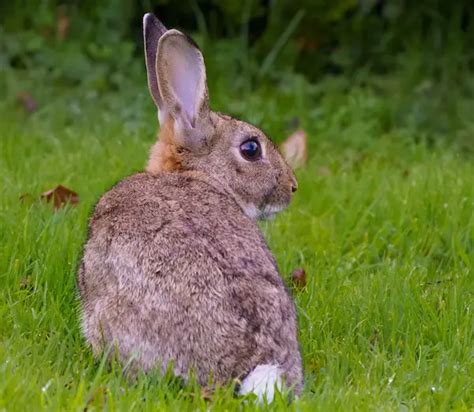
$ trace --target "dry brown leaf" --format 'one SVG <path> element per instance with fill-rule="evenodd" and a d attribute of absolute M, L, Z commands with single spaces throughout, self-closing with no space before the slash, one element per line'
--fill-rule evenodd
<path fill-rule="evenodd" d="M 305 130 L 298 130 L 288 137 L 281 145 L 281 150 L 284 157 L 290 166 L 294 169 L 301 167 L 306 163 L 307 157 L 307 136 Z"/>
<path fill-rule="evenodd" d="M 59 185 L 55 188 L 47 191 L 41 194 L 41 199 L 49 203 L 52 203 L 55 209 L 63 208 L 68 202 L 72 205 L 76 205 L 79 201 L 79 197 L 77 193 L 61 185 Z"/>
<path fill-rule="evenodd" d="M 19 286 L 20 290 L 29 290 L 29 291 L 33 290 L 34 286 L 33 284 L 32 277 L 28 275 L 26 276 L 25 276 L 21 279 L 20 280 Z"/>
<path fill-rule="evenodd" d="M 38 108 L 38 105 L 36 101 L 29 92 L 21 92 L 17 97 L 18 102 L 20 103 L 26 112 L 31 114 L 32 113 L 36 112 Z"/>
<path fill-rule="evenodd" d="M 294 286 L 298 288 L 303 288 L 306 286 L 307 282 L 307 276 L 305 270 L 302 268 L 296 268 L 292 273 L 291 278 Z"/>
<path fill-rule="evenodd" d="M 213 390 L 211 388 L 207 387 L 202 387 L 201 390 L 201 397 L 206 401 L 211 401 L 212 399 L 213 394 Z"/>

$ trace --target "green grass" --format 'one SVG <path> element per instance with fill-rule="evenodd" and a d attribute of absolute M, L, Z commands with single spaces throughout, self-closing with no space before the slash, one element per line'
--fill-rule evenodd
<path fill-rule="evenodd" d="M 288 211 L 262 226 L 288 286 L 291 270 L 303 266 L 309 275 L 305 290 L 293 291 L 297 306 L 306 383 L 302 398 L 288 406 L 282 397 L 267 409 L 320 410 L 470 410 L 474 405 L 473 277 L 474 199 L 472 144 L 474 124 L 467 108 L 474 100 L 460 100 L 456 127 L 449 123 L 431 95 L 416 94 L 408 101 L 395 93 L 379 93 L 375 87 L 338 87 L 336 78 L 311 87 L 296 75 L 274 87 L 228 89 L 233 77 L 210 84 L 213 106 L 261 125 L 278 141 L 287 133 L 286 125 L 296 116 L 309 135 L 309 163 L 298 174 L 300 189 Z M 163 410 L 234 410 L 258 408 L 247 399 L 232 397 L 232 388 L 220 388 L 208 403 L 194 384 L 183 387 L 171 377 L 142 376 L 132 385 L 122 376 L 119 365 L 94 360 L 80 333 L 74 276 L 86 233 L 87 218 L 98 197 L 119 179 L 143 168 L 155 133 L 155 116 L 144 82 L 103 96 L 87 90 L 65 91 L 38 78 L 7 71 L 8 94 L 0 104 L 0 180 L 0 410 Z M 50 206 L 37 201 L 19 202 L 22 192 L 34 197 L 60 183 L 80 193 L 80 205 L 54 212 Z M 40 106 L 38 112 L 27 116 L 14 102 L 16 91 L 33 89 Z"/>

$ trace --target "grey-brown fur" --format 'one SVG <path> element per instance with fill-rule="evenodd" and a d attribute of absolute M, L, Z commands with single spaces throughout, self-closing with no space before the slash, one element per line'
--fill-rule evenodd
<path fill-rule="evenodd" d="M 148 171 L 126 178 L 100 199 L 90 221 L 90 232 L 78 276 L 84 334 L 97 355 L 115 344 L 121 360 L 145 371 L 155 368 L 165 370 L 172 361 L 175 375 L 186 377 L 193 369 L 200 384 L 207 384 L 210 377 L 224 384 L 235 378 L 243 378 L 259 364 L 274 364 L 281 368 L 287 383 L 298 393 L 302 386 L 301 360 L 297 340 L 295 309 L 278 272 L 276 264 L 254 218 L 269 215 L 287 206 L 296 187 L 296 180 L 278 151 L 261 131 L 249 124 L 209 111 L 206 88 L 205 95 L 200 96 L 198 112 L 189 129 L 177 127 L 182 110 L 178 107 L 158 107 L 166 113 L 159 145 L 152 152 Z M 266 154 L 261 162 L 249 162 L 239 158 L 238 147 L 248 136 L 257 136 Z M 170 100 L 155 91 L 155 101 L 165 102 Z"/>

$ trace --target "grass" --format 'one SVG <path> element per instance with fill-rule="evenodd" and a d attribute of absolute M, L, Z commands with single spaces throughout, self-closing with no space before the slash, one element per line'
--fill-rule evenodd
<path fill-rule="evenodd" d="M 308 274 L 308 285 L 302 290 L 293 290 L 298 312 L 306 382 L 303 397 L 290 405 L 280 397 L 268 410 L 470 410 L 474 405 L 473 310 L 474 168 L 471 143 L 474 135 L 474 125 L 467 109 L 474 101 L 459 97 L 455 127 L 444 115 L 437 88 L 414 93 L 411 97 L 364 86 L 340 87 L 337 77 L 312 86 L 296 75 L 289 78 L 269 87 L 231 89 L 232 77 L 216 80 L 210 85 L 213 106 L 263 126 L 277 140 L 281 140 L 295 116 L 308 132 L 310 161 L 298 174 L 300 188 L 290 209 L 262 227 L 289 286 L 291 270 L 303 266 Z M 247 399 L 232 397 L 232 388 L 221 388 L 207 402 L 196 385 L 182 386 L 171 377 L 142 376 L 132 385 L 122 376 L 119 365 L 94 360 L 80 333 L 74 276 L 85 236 L 88 215 L 99 196 L 120 178 L 142 169 L 154 138 L 156 118 L 143 81 L 102 96 L 93 90 L 65 90 L 37 75 L 6 71 L 7 94 L 0 104 L 0 171 L 2 192 L 0 208 L 0 410 L 157 410 L 248 410 L 258 407 Z M 34 200 L 19 201 L 22 192 L 32 197 L 60 183 L 80 193 L 80 204 L 54 212 L 50 206 Z M 17 91 L 33 89 L 40 109 L 29 116 L 14 102 Z M 388 77 L 387 90 L 397 90 L 397 77 Z M 217 69 L 211 63 L 209 79 L 216 79 Z"/>

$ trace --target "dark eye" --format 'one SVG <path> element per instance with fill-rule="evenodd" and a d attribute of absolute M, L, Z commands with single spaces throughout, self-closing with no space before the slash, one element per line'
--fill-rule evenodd
<path fill-rule="evenodd" d="M 262 152 L 261 149 L 260 143 L 255 139 L 249 139 L 240 145 L 240 152 L 244 159 L 248 160 L 249 161 L 255 161 L 261 159 Z"/>

